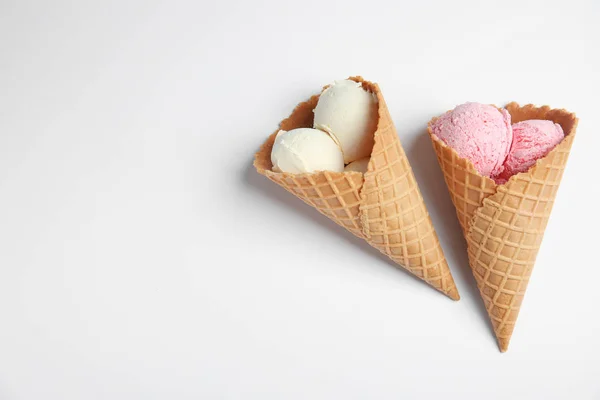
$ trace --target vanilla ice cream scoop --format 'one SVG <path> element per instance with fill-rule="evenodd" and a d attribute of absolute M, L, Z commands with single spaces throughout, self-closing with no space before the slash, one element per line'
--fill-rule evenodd
<path fill-rule="evenodd" d="M 277 135 L 271 153 L 271 159 L 273 166 L 273 171 L 278 172 L 284 172 L 296 174 L 303 173 L 310 173 L 318 171 L 327 171 L 342 172 L 344 169 L 344 162 L 341 150 L 331 137 L 326 133 L 317 129 L 307 128 L 299 128 L 288 131 L 280 130 Z"/>
<path fill-rule="evenodd" d="M 370 159 L 370 157 L 365 157 L 358 160 L 354 161 L 347 165 L 344 169 L 345 172 L 348 172 L 353 171 L 363 173 L 363 174 L 367 172 L 368 166 Z"/>
<path fill-rule="evenodd" d="M 337 81 L 322 92 L 314 112 L 314 128 L 328 132 L 339 145 L 342 150 L 346 164 L 364 157 L 370 156 L 374 141 L 374 133 L 377 127 L 378 117 L 378 107 L 376 95 L 363 89 L 361 83 L 350 80 Z"/>

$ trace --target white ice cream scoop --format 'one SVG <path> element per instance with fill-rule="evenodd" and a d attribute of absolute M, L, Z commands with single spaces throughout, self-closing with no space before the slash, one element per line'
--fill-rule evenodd
<path fill-rule="evenodd" d="M 374 133 L 377 127 L 378 117 L 378 107 L 377 100 L 375 95 L 363 89 L 361 83 L 350 80 L 337 81 L 322 92 L 314 112 L 314 128 L 323 130 L 329 133 L 340 146 L 343 152 L 345 164 L 370 155 L 374 140 Z"/>
<path fill-rule="evenodd" d="M 346 166 L 344 169 L 345 172 L 353 171 L 357 172 L 366 173 L 368 168 L 368 164 L 370 160 L 370 157 L 365 157 L 358 160 L 354 161 Z"/>
<path fill-rule="evenodd" d="M 273 171 L 278 172 L 284 172 L 296 174 L 303 173 L 310 173 L 318 171 L 327 171 L 342 172 L 344 169 L 344 162 L 341 150 L 331 137 L 326 133 L 317 129 L 307 128 L 299 128 L 288 131 L 280 130 L 277 135 L 271 153 L 271 159 L 273 166 Z"/>

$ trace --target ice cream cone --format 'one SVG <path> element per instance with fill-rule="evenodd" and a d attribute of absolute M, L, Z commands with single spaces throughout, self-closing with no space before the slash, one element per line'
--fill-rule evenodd
<path fill-rule="evenodd" d="M 530 119 L 540 119 L 551 120 L 561 125 L 566 137 L 548 154 L 527 171 L 512 176 L 505 185 L 497 185 L 492 179 L 480 175 L 469 161 L 459 157 L 457 153 L 432 134 L 431 127 L 436 118 L 429 122 L 429 133 L 467 243 L 469 262 L 492 323 L 501 351 L 507 350 L 552 207 L 575 135 L 578 120 L 574 114 L 561 109 L 551 109 L 547 106 L 537 108 L 532 105 L 520 106 L 514 102 L 506 106 L 513 123 Z"/>
<path fill-rule="evenodd" d="M 293 174 L 273 172 L 270 156 L 276 132 L 269 137 L 256 154 L 254 164 L 258 172 L 264 175 L 315 208 L 320 212 L 382 252 L 398 264 L 454 300 L 459 300 L 459 295 L 428 213 L 407 158 L 401 145 L 392 120 L 378 85 L 353 76 L 354 81 L 361 82 L 364 89 L 377 95 L 379 120 L 374 137 L 374 144 L 367 172 L 321 172 L 309 174 Z M 289 117 L 280 123 L 280 129 L 287 130 L 303 127 L 312 127 L 314 110 L 320 95 L 315 95 L 305 102 L 299 104 Z"/>

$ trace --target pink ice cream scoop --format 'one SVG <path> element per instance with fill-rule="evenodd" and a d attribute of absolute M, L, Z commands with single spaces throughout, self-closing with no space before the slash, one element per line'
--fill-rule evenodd
<path fill-rule="evenodd" d="M 497 176 L 496 181 L 499 183 L 505 183 L 512 175 L 526 171 L 539 159 L 547 155 L 555 146 L 561 142 L 564 137 L 564 133 L 560 125 L 548 120 L 526 120 L 512 125 L 513 135 L 513 141 L 512 146 L 506 159 L 502 173 Z"/>
<path fill-rule="evenodd" d="M 472 162 L 476 170 L 482 175 L 490 177 L 500 174 L 503 170 L 503 164 L 508 154 L 512 141 L 511 115 L 504 109 L 500 110 L 490 105 L 475 103 L 465 103 L 446 113 L 436 120 L 431 126 L 432 133 L 457 152 L 460 157 L 466 158 Z"/>

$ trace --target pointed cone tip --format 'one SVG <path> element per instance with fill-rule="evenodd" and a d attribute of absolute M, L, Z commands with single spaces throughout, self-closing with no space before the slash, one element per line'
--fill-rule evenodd
<path fill-rule="evenodd" d="M 447 293 L 444 293 L 450 298 L 455 301 L 459 301 L 460 300 L 460 296 L 457 289 L 456 288 L 452 288 L 454 289 Z"/>
<path fill-rule="evenodd" d="M 509 343 L 509 339 L 503 338 L 498 338 L 498 342 L 499 348 L 501 353 L 505 353 L 508 349 Z"/>

